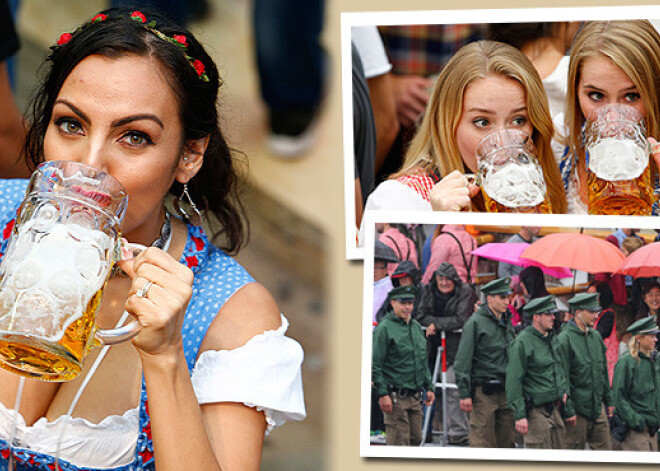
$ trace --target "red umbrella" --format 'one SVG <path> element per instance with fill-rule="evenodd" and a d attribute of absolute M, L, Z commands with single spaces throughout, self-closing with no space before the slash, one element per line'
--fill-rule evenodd
<path fill-rule="evenodd" d="M 563 267 L 593 273 L 614 273 L 626 259 L 623 253 L 612 244 L 601 239 L 583 233 L 555 233 L 543 237 L 530 245 L 521 255 L 521 259 L 527 259 L 535 261 L 549 267 Z"/>
<path fill-rule="evenodd" d="M 660 242 L 655 242 L 639 248 L 629 255 L 623 264 L 615 272 L 619 274 L 630 275 L 634 277 L 647 277 L 660 276 Z"/>
<path fill-rule="evenodd" d="M 476 255 L 482 258 L 493 260 L 523 267 L 532 266 L 538 266 L 545 273 L 556 278 L 564 278 L 571 277 L 572 273 L 568 269 L 562 268 L 550 268 L 534 261 L 520 258 L 521 253 L 531 245 L 523 242 L 515 243 L 506 243 L 488 243 L 483 245 L 477 249 L 471 251 L 471 254 Z"/>

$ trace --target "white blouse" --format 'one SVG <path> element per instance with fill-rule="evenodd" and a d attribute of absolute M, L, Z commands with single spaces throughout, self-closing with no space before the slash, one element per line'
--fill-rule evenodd
<path fill-rule="evenodd" d="M 199 404 L 219 402 L 238 402 L 265 412 L 267 424 L 267 433 L 287 420 L 303 420 L 306 415 L 302 385 L 301 366 L 303 359 L 303 350 L 296 341 L 284 335 L 289 325 L 287 319 L 281 315 L 282 325 L 276 330 L 267 331 L 252 338 L 244 345 L 233 350 L 207 351 L 200 354 L 193 371 L 191 379 Z M 139 428 L 138 407 L 127 411 L 122 415 L 112 415 L 95 424 L 85 419 L 63 415 L 51 423 L 42 417 L 31 426 L 27 426 L 22 416 L 18 415 L 14 443 L 19 447 L 55 456 L 57 452 L 59 439 L 61 443 L 59 458 L 70 462 L 80 467 L 109 468 L 127 465 L 133 461 Z M 0 402 L 0 436 L 9 440 L 15 411 L 6 409 Z"/>

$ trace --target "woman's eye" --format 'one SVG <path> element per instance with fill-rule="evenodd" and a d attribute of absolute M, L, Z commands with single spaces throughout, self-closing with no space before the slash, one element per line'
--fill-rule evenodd
<path fill-rule="evenodd" d="M 473 124 L 477 127 L 479 128 L 483 128 L 487 127 L 490 123 L 487 119 L 483 118 L 478 118 L 473 120 Z"/>
<path fill-rule="evenodd" d="M 69 118 L 59 118 L 55 123 L 62 132 L 66 134 L 77 134 L 81 132 L 82 128 L 79 122 L 73 119 Z"/>
<path fill-rule="evenodd" d="M 524 126 L 527 122 L 527 118 L 520 116 L 522 117 L 517 117 L 512 120 L 511 123 L 514 126 Z"/>
<path fill-rule="evenodd" d="M 131 146 L 139 147 L 147 145 L 153 143 L 149 136 L 141 132 L 132 131 L 125 134 L 122 138 L 123 141 Z"/>
<path fill-rule="evenodd" d="M 639 93 L 633 92 L 629 93 L 627 93 L 624 98 L 626 103 L 633 103 L 638 101 L 639 99 L 640 101 L 640 97 Z"/>
<path fill-rule="evenodd" d="M 602 93 L 598 92 L 592 92 L 588 93 L 588 96 L 592 101 L 597 102 L 601 101 L 604 97 L 604 96 Z"/>

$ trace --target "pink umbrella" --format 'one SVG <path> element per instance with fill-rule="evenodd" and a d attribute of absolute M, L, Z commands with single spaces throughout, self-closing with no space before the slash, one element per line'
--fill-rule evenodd
<path fill-rule="evenodd" d="M 634 278 L 641 277 L 647 277 L 660 276 L 660 242 L 655 242 L 642 247 L 636 250 L 628 256 L 624 263 L 617 269 L 616 273 L 633 276 Z"/>
<path fill-rule="evenodd" d="M 563 268 L 551 268 L 532 260 L 522 259 L 520 257 L 521 253 L 531 245 L 523 242 L 519 243 L 515 243 L 488 243 L 483 245 L 477 249 L 471 251 L 471 254 L 488 259 L 524 267 L 531 266 L 537 266 L 547 275 L 557 278 L 565 278 L 573 276 L 570 270 Z"/>

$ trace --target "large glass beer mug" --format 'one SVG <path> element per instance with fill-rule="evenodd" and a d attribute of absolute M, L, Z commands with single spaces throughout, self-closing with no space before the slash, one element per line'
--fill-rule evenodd
<path fill-rule="evenodd" d="M 589 214 L 610 215 L 650 215 L 654 198 L 651 186 L 650 155 L 650 147 L 646 137 L 646 131 L 642 115 L 630 105 L 615 104 L 597 108 L 588 116 L 585 131 L 585 147 L 588 166 L 587 178 L 589 204 Z"/>
<path fill-rule="evenodd" d="M 547 197 L 547 190 L 542 169 L 538 161 L 532 138 L 524 132 L 516 129 L 506 129 L 489 134 L 478 143 L 476 150 L 478 173 L 478 183 L 481 188 L 486 211 L 493 212 L 539 213 L 547 214 L 552 212 L 551 204 Z"/>
<path fill-rule="evenodd" d="M 116 179 L 98 169 L 77 162 L 52 161 L 40 165 L 30 180 L 25 199 L 19 208 L 15 226 L 0 268 L 0 366 L 19 375 L 49 381 L 69 381 L 81 371 L 83 357 L 93 347 L 125 340 L 136 334 L 139 326 L 134 322 L 127 326 L 105 331 L 98 329 L 94 318 L 114 262 L 121 258 L 120 226 L 127 204 L 127 192 Z"/>

